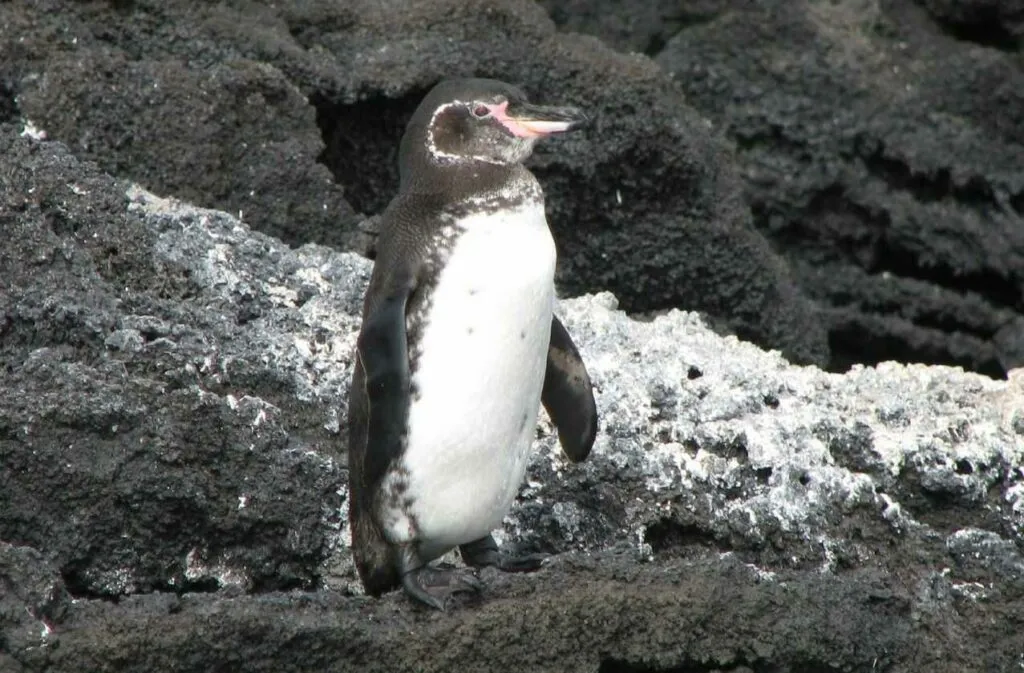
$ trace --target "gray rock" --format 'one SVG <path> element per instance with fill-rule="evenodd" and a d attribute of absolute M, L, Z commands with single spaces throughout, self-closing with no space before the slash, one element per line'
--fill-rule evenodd
<path fill-rule="evenodd" d="M 1013 54 L 979 47 L 970 32 L 949 34 L 915 4 L 845 0 L 830 3 L 772 0 L 765 2 L 722 2 L 714 15 L 683 28 L 655 58 L 687 93 L 688 99 L 736 143 L 749 201 L 759 228 L 789 258 L 801 287 L 822 303 L 836 363 L 910 359 L 959 365 L 997 377 L 1024 362 L 1001 345 L 996 334 L 1024 311 L 1024 177 L 1020 169 L 1024 128 L 1020 114 L 1024 79 Z M 992 15 L 993 24 L 1012 20 L 1014 2 L 924 2 L 953 21 L 954 7 L 962 9 L 962 20 Z M 990 30 L 974 32 L 980 41 Z"/>
<path fill-rule="evenodd" d="M 918 0 L 914 2 L 771 0 L 697 0 L 624 3 L 613 0 L 553 0 L 544 3 L 564 30 L 592 34 L 623 50 L 644 50 L 686 91 L 686 100 L 735 143 L 745 194 L 757 227 L 790 262 L 799 286 L 822 305 L 832 353 L 831 370 L 844 371 L 850 364 L 892 360 L 953 364 L 999 377 L 1024 363 L 1018 330 L 1006 336 L 1007 326 L 1024 315 L 1024 184 L 1019 161 L 1024 140 L 1019 53 L 1024 32 L 1024 5 L 1018 0 Z"/>
<path fill-rule="evenodd" d="M 562 458 L 550 423 L 542 419 L 528 478 L 500 536 L 507 547 L 557 554 L 543 571 L 522 577 L 488 572 L 485 596 L 445 614 L 423 613 L 395 593 L 378 600 L 360 595 L 346 545 L 344 407 L 360 301 L 372 265 L 361 257 L 314 245 L 292 249 L 224 213 L 161 198 L 76 161 L 60 144 L 21 137 L 0 126 L 5 231 L 11 244 L 0 248 L 0 351 L 5 383 L 0 389 L 0 639 L 12 671 L 200 671 L 228 667 L 279 671 L 492 669 L 499 661 L 549 671 L 716 669 L 947 671 L 1011 669 L 1020 662 L 1019 610 L 1024 594 L 1024 377 L 998 381 L 952 368 L 888 363 L 840 375 L 790 364 L 780 354 L 710 331 L 696 313 L 673 311 L 645 323 L 628 318 L 610 293 L 562 299 L 558 310 L 581 347 L 595 383 L 602 428 L 590 461 L 575 467 Z"/>
<path fill-rule="evenodd" d="M 0 540 L 0 631 L 0 665 L 4 665 L 3 671 L 21 671 L 18 654 L 35 650 L 44 650 L 52 645 L 55 625 L 66 618 L 71 604 L 71 598 L 58 574 L 39 551 L 31 548 L 12 545 Z"/>
<path fill-rule="evenodd" d="M 830 350 L 814 305 L 796 288 L 789 269 L 753 226 L 728 147 L 708 129 L 665 75 L 648 59 L 619 55 L 590 38 L 558 35 L 544 11 L 529 0 L 429 0 L 285 3 L 280 5 L 143 1 L 101 7 L 36 0 L 0 6 L 0 30 L 9 32 L 0 43 L 0 81 L 9 81 L 21 115 L 107 172 L 189 202 L 230 212 L 262 231 L 296 245 L 312 241 L 362 251 L 369 248 L 355 211 L 369 216 L 382 210 L 397 188 L 396 150 L 405 123 L 427 89 L 443 77 L 476 74 L 520 83 L 535 99 L 580 104 L 596 117 L 589 133 L 551 141 L 538 150 L 532 166 L 545 185 L 549 215 L 561 247 L 560 285 L 568 295 L 610 288 L 631 312 L 657 311 L 679 306 L 713 315 L 722 329 L 780 350 L 796 361 L 825 364 Z"/>
<path fill-rule="evenodd" d="M 345 379 L 344 366 L 330 366 L 338 356 L 346 360 L 353 306 L 337 302 L 337 289 L 365 282 L 366 264 L 329 255 L 326 249 L 292 251 L 276 241 L 257 234 L 223 213 L 132 202 L 129 187 L 74 159 L 62 145 L 17 138 L 8 127 L 1 136 L 5 244 L 0 252 L 0 306 L 4 381 L 0 396 L 0 540 L 44 550 L 74 595 L 111 597 L 155 590 L 187 591 L 233 583 L 253 590 L 314 586 L 339 520 L 341 465 L 337 451 L 324 449 L 338 432 L 340 408 L 327 415 L 317 396 L 336 391 Z"/>

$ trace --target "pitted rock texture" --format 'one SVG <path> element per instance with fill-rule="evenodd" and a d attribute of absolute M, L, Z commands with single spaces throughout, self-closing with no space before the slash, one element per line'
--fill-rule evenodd
<path fill-rule="evenodd" d="M 643 49 L 686 94 L 686 100 L 735 144 L 747 202 L 758 228 L 789 261 L 801 288 L 822 305 L 835 371 L 852 364 L 892 360 L 953 364 L 998 377 L 1024 363 L 1024 135 L 1024 75 L 1021 68 L 1024 5 L 1018 0 L 917 0 L 913 2 L 782 0 L 704 0 L 648 3 L 648 8 L 605 0 L 575 0 L 570 3 L 544 2 L 564 29 L 594 34 L 622 49 Z"/>
<path fill-rule="evenodd" d="M 611 290 L 629 311 L 644 313 L 680 307 L 713 315 L 721 329 L 783 352 L 794 361 L 823 364 L 829 360 L 828 335 L 814 305 L 795 284 L 790 269 L 753 226 L 729 146 L 708 129 L 667 76 L 650 60 L 618 53 L 589 37 L 560 35 L 541 7 L 528 0 L 360 0 L 356 2 L 224 3 L 154 0 L 112 3 L 31 2 L 0 4 L 0 81 L 16 98 L 18 115 L 114 176 L 129 179 L 155 192 L 229 212 L 258 229 L 295 245 L 311 241 L 371 252 L 373 231 L 359 222 L 381 211 L 397 188 L 397 147 L 405 123 L 426 91 L 441 78 L 472 75 L 494 77 L 519 84 L 538 102 L 581 105 L 596 119 L 591 130 L 543 142 L 531 164 L 546 189 L 548 215 L 560 247 L 559 285 L 566 294 Z"/>
<path fill-rule="evenodd" d="M 506 548 L 556 554 L 542 571 L 521 577 L 485 571 L 485 594 L 443 613 L 425 612 L 396 592 L 378 600 L 360 595 L 347 545 L 344 409 L 360 304 L 372 262 L 313 244 L 293 250 L 227 214 L 164 199 L 79 161 L 62 145 L 18 136 L 10 125 L 0 128 L 4 206 L 0 221 L 12 244 L 0 249 L 0 351 L 5 379 L 0 394 L 0 662 L 11 671 L 289 671 L 493 670 L 497 662 L 549 671 L 1006 671 L 1020 665 L 1024 586 L 1024 380 L 1017 371 L 1005 382 L 951 368 L 889 363 L 840 375 L 790 364 L 778 354 L 709 330 L 695 313 L 673 311 L 645 323 L 628 318 L 610 293 L 563 299 L 558 307 L 593 376 L 602 426 L 591 459 L 575 467 L 560 455 L 550 423 L 542 421 L 527 481 L 499 536 Z"/>
<path fill-rule="evenodd" d="M 6 133 L 0 141 L 5 167 L 3 230 L 0 353 L 5 363 L 0 438 L 0 540 L 45 549 L 72 592 L 81 596 L 113 596 L 157 590 L 199 590 L 231 583 L 253 589 L 315 585 L 314 567 L 327 555 L 325 531 L 338 528 L 340 503 L 337 456 L 309 448 L 338 432 L 342 408 L 325 417 L 316 401 L 320 388 L 336 389 L 344 372 L 329 365 L 329 352 L 347 352 L 352 318 L 356 306 L 323 308 L 337 288 L 360 281 L 360 270 L 321 264 L 247 229 L 223 214 L 204 211 L 164 215 L 159 201 L 130 204 L 129 187 L 74 159 L 62 145 L 38 143 Z M 341 326 L 315 317 L 316 329 L 305 327 L 307 317 L 324 312 L 348 321 Z M 319 367 L 303 363 L 318 352 Z"/>

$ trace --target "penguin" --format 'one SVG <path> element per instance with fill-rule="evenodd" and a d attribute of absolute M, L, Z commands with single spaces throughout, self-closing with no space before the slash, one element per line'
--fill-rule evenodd
<path fill-rule="evenodd" d="M 373 597 L 401 587 L 416 602 L 443 611 L 454 594 L 482 590 L 476 570 L 488 566 L 515 573 L 539 569 L 543 554 L 515 558 L 500 552 L 491 532 L 501 526 L 524 479 L 541 403 L 556 426 L 563 451 L 573 463 L 587 459 L 595 439 L 598 419 L 590 377 L 571 336 L 554 313 L 556 249 L 545 215 L 543 193 L 537 179 L 523 165 L 539 138 L 583 127 L 589 119 L 577 108 L 533 105 L 518 87 L 490 79 L 443 80 L 427 93 L 408 123 L 399 148 L 399 191 L 381 215 L 375 264 L 365 296 L 349 400 L 349 508 L 353 556 L 363 587 Z M 432 566 L 433 561 L 457 547 L 467 568 Z"/>

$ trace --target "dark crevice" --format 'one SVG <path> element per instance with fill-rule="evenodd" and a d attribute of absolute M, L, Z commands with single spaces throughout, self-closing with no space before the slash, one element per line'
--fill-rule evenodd
<path fill-rule="evenodd" d="M 946 536 L 965 528 L 975 528 L 994 532 L 1000 535 L 1013 535 L 1003 514 L 1005 505 L 1001 495 L 1006 485 L 1005 477 L 993 479 L 987 494 L 983 496 L 966 487 L 961 488 L 953 479 L 946 483 L 929 483 L 922 469 L 915 466 L 902 471 L 899 482 L 892 489 L 893 497 L 910 516 Z M 1008 470 L 1005 466 L 966 465 L 958 461 L 954 466 L 954 473 L 962 475 L 977 472 L 995 471 L 1005 475 Z"/>
<path fill-rule="evenodd" d="M 1021 289 L 1016 281 L 992 271 L 961 272 L 943 263 L 923 264 L 916 254 L 895 243 L 887 237 L 888 217 L 884 212 L 874 212 L 849 198 L 842 185 L 834 184 L 820 190 L 810 201 L 800 219 L 815 223 L 830 217 L 851 220 L 841 227 L 847 234 L 822 243 L 830 246 L 848 260 L 873 275 L 890 274 L 897 277 L 917 280 L 961 294 L 969 292 L 979 295 L 994 305 L 1017 311 L 1024 309 Z M 892 167 L 883 172 L 876 168 L 875 175 L 886 182 L 890 188 L 909 191 L 920 201 L 932 201 L 951 198 L 975 210 L 996 206 L 990 187 L 979 178 L 973 178 L 964 186 L 953 186 L 944 169 L 934 181 L 911 176 L 905 165 L 892 161 L 903 169 Z M 991 338 L 992 333 L 973 331 L 970 326 L 938 319 L 934 324 L 926 324 L 926 319 L 916 319 L 915 323 L 945 331 L 963 331 L 985 339 Z M 770 230 L 769 223 L 777 214 L 762 205 L 751 208 L 760 230 Z M 813 226 L 812 231 L 821 230 L 820 226 Z"/>
<path fill-rule="evenodd" d="M 958 320 L 954 311 L 945 313 L 922 313 L 906 319 L 914 325 L 926 329 L 930 329 L 949 334 L 957 333 L 983 341 L 990 341 L 998 330 L 994 326 L 984 326 L 965 323 Z M 899 313 L 895 310 L 891 315 L 899 318 Z M 882 315 L 890 315 L 888 312 Z"/>
<path fill-rule="evenodd" d="M 331 6 L 331 11 L 315 13 L 315 19 L 305 16 L 301 10 L 294 13 L 285 10 L 284 17 L 289 35 L 304 49 L 310 49 L 319 44 L 325 37 L 349 32 L 355 29 L 360 21 L 355 8 L 350 8 L 348 3 L 336 3 Z"/>
<path fill-rule="evenodd" d="M 408 120 L 426 92 L 417 90 L 395 99 L 379 96 L 355 103 L 337 103 L 317 94 L 310 99 L 316 110 L 316 119 L 325 147 L 318 158 L 332 173 L 336 181 L 344 187 L 346 200 L 358 211 L 369 214 L 381 212 L 397 190 L 399 180 L 398 167 L 398 146 Z"/>
<path fill-rule="evenodd" d="M 844 321 L 832 326 L 829 331 L 829 346 L 831 355 L 828 370 L 834 372 L 846 372 L 854 365 L 872 366 L 889 361 L 960 367 L 996 379 L 1006 379 L 1007 373 L 995 356 L 982 358 L 977 354 L 967 357 L 957 357 L 942 343 L 912 343 L 899 334 L 882 334 L 872 331 L 856 321 Z"/>
<path fill-rule="evenodd" d="M 773 153 L 787 154 L 796 157 L 804 156 L 807 152 L 806 143 L 799 139 L 790 138 L 786 133 L 786 129 L 781 124 L 765 122 L 762 127 L 746 128 L 734 128 L 731 136 L 737 148 L 743 152 L 755 151 L 767 151 Z"/>
<path fill-rule="evenodd" d="M 644 46 L 643 53 L 650 58 L 655 58 L 662 52 L 671 36 L 666 37 L 661 34 L 655 34 L 650 36 L 646 45 Z"/>
<path fill-rule="evenodd" d="M 682 10 L 661 15 L 660 30 L 650 36 L 642 52 L 649 57 L 654 58 L 658 56 L 669 42 L 687 29 L 709 23 L 718 17 L 719 13 L 713 12 L 704 13 Z"/>
<path fill-rule="evenodd" d="M 957 474 L 966 475 L 972 474 L 974 472 L 974 468 L 971 462 L 965 459 L 961 459 L 955 462 L 955 466 Z"/>
<path fill-rule="evenodd" d="M 802 250 L 802 257 L 819 265 L 848 265 L 860 268 L 877 278 L 891 278 L 933 285 L 964 298 L 964 305 L 983 301 L 995 316 L 1005 307 L 1018 312 L 1024 303 L 1014 283 L 992 272 L 960 273 L 943 264 L 923 266 L 916 254 L 887 240 L 888 218 L 886 212 L 876 212 L 850 199 L 841 185 L 834 184 L 819 191 L 800 214 L 772 210 L 760 203 L 751 209 L 758 227 L 788 250 Z M 986 318 L 975 319 L 937 301 L 921 306 L 905 305 L 901 291 L 863 294 L 841 288 L 818 288 L 818 300 L 832 306 L 842 318 L 830 325 L 830 371 L 845 372 L 853 364 L 871 365 L 888 360 L 958 366 L 997 378 L 1006 378 L 1006 368 L 987 347 L 1005 322 Z M 975 339 L 979 346 L 969 354 L 955 348 L 947 338 L 928 334 L 929 329 L 944 335 L 958 335 L 961 345 Z M 885 334 L 877 327 L 886 321 L 904 325 Z M 783 227 L 777 223 L 793 222 Z"/>
<path fill-rule="evenodd" d="M 961 294 L 970 292 L 979 295 L 995 306 L 1007 308 L 1019 313 L 1024 307 L 1021 297 L 1022 290 L 1017 283 L 994 272 L 959 272 L 945 264 L 923 265 L 915 254 L 900 247 L 883 243 L 877 248 L 874 265 L 866 270 L 874 274 L 889 273 L 897 277 L 912 278 Z M 972 329 L 966 324 L 940 321 L 931 326 L 944 331 L 958 330 L 970 333 Z M 976 336 L 986 339 L 992 338 L 994 332 L 978 332 Z M 919 324 L 925 323 L 915 320 Z"/>
<path fill-rule="evenodd" d="M 747 450 L 745 434 L 741 433 L 726 440 L 724 439 L 707 443 L 702 447 L 705 451 L 729 460 L 735 460 L 742 466 L 747 466 L 749 463 L 749 455 Z"/>
<path fill-rule="evenodd" d="M 973 175 L 963 185 L 954 181 L 952 171 L 946 167 L 941 168 L 932 173 L 916 172 L 905 162 L 885 155 L 884 145 L 859 138 L 855 143 L 855 151 L 869 172 L 884 181 L 893 190 L 907 191 L 917 200 L 923 203 L 932 203 L 947 200 L 952 200 L 976 210 L 983 211 L 987 209 L 998 210 L 1002 209 L 996 198 L 992 187 L 983 176 Z"/>
<path fill-rule="evenodd" d="M 16 103 L 14 90 L 5 82 L 0 82 L 0 123 L 9 123 L 13 122 L 19 118 L 20 112 Z"/>
<path fill-rule="evenodd" d="M 199 593 L 215 593 L 220 590 L 221 586 L 219 581 L 215 578 L 211 577 L 202 577 L 179 584 L 161 584 L 157 590 L 181 595 Z"/>
<path fill-rule="evenodd" d="M 110 0 L 111 7 L 117 12 L 124 15 L 130 15 L 135 9 L 136 4 L 135 0 Z"/>
<path fill-rule="evenodd" d="M 818 192 L 810 201 L 802 213 L 792 214 L 778 213 L 762 204 L 752 204 L 752 211 L 759 228 L 775 238 L 785 238 L 785 233 L 772 223 L 781 216 L 782 220 L 804 220 L 819 223 L 822 219 L 834 217 L 838 222 L 825 230 L 837 228 L 843 233 L 832 240 L 820 240 L 819 245 L 828 246 L 869 273 L 879 275 L 886 273 L 899 277 L 922 281 L 960 294 L 975 293 L 994 305 L 1018 312 L 1024 309 L 1020 279 L 1007 277 L 992 270 L 964 272 L 942 262 L 924 263 L 915 252 L 906 249 L 888 237 L 889 221 L 886 212 L 875 212 L 850 198 L 841 184 L 832 184 Z M 867 141 L 858 138 L 856 151 L 869 173 L 882 181 L 892 190 L 907 192 L 921 203 L 954 202 L 976 212 L 1005 212 L 1010 208 L 1016 216 L 1024 216 L 1024 193 L 1003 195 L 982 176 L 973 176 L 964 183 L 955 182 L 950 169 L 944 168 L 930 174 L 915 172 L 904 162 L 884 156 L 884 149 L 877 145 L 869 150 Z M 791 153 L 798 151 L 777 127 L 768 135 L 735 139 L 740 149 L 766 145 Z M 915 318 L 915 324 L 948 332 L 961 331 L 983 339 L 991 339 L 992 333 L 978 331 L 944 317 L 930 324 L 927 318 Z M 821 231 L 822 227 L 815 225 L 810 231 Z M 804 238 L 808 232 L 797 227 Z"/>
<path fill-rule="evenodd" d="M 692 524 L 683 523 L 670 518 L 661 518 L 657 522 L 646 527 L 644 533 L 644 540 L 650 545 L 653 552 L 658 553 L 674 550 L 686 547 L 699 547 L 723 551 L 730 551 L 731 547 L 727 544 L 718 540 L 713 533 Z"/>
<path fill-rule="evenodd" d="M 314 583 L 312 580 L 298 577 L 291 577 L 269 576 L 261 579 L 257 578 L 253 583 L 248 593 L 255 595 L 275 592 L 298 591 L 309 591 L 313 589 Z"/>
<path fill-rule="evenodd" d="M 936 22 L 943 31 L 954 39 L 1006 52 L 1015 53 L 1021 50 L 1021 38 L 1008 30 L 1004 22 L 999 15 L 998 7 L 987 7 L 982 5 L 973 11 L 973 16 L 968 20 L 961 21 L 943 20 L 943 17 L 936 17 Z"/>
<path fill-rule="evenodd" d="M 62 569 L 60 574 L 69 595 L 74 599 L 100 600 L 115 603 L 119 602 L 123 595 L 118 593 L 97 591 L 89 580 L 83 576 L 84 568 L 82 564 L 73 563 Z"/>
<path fill-rule="evenodd" d="M 1013 208 L 1018 213 L 1024 214 L 1024 191 L 1022 191 L 1009 197 L 1008 202 L 1011 208 Z"/>

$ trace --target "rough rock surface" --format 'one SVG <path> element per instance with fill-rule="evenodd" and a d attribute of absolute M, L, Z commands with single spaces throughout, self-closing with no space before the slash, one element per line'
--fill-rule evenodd
<path fill-rule="evenodd" d="M 545 185 L 549 214 L 560 248 L 560 284 L 566 293 L 613 290 L 630 312 L 649 312 L 678 307 L 707 312 L 726 330 L 785 353 L 796 362 L 827 362 L 827 335 L 813 305 L 794 284 L 789 268 L 753 227 L 729 146 L 711 133 L 665 74 L 648 59 L 619 54 L 589 37 L 560 35 L 541 7 L 528 0 L 362 0 L 355 2 L 197 3 L 186 0 L 147 0 L 111 3 L 35 0 L 0 4 L 0 78 L 16 113 L 116 177 L 128 178 L 156 192 L 237 214 L 257 229 L 294 244 L 312 241 L 359 250 L 367 246 L 359 215 L 379 213 L 397 188 L 396 149 L 404 124 L 426 90 L 442 77 L 475 74 L 518 82 L 537 100 L 581 104 L 597 118 L 591 131 L 545 143 L 531 164 Z"/>
<path fill-rule="evenodd" d="M 318 288 L 358 284 L 366 265 L 330 267 L 294 254 L 282 262 L 282 244 L 231 226 L 203 238 L 205 213 L 161 218 L 155 205 L 147 218 L 125 206 L 127 186 L 76 160 L 58 144 L 40 145 L 7 133 L 0 139 L 5 190 L 0 274 L 3 278 L 0 352 L 4 361 L 0 504 L 4 540 L 45 549 L 76 595 L 111 596 L 158 589 L 193 590 L 226 581 L 257 590 L 313 585 L 317 575 L 309 570 L 325 556 L 323 526 L 339 526 L 338 468 L 330 455 L 311 452 L 306 445 L 331 436 L 325 424 L 338 429 L 340 409 L 325 419 L 318 388 L 340 386 L 341 368 L 318 371 L 302 365 L 305 351 L 347 348 L 333 343 L 334 333 L 351 331 L 351 317 L 342 328 L 318 318 L 316 331 L 305 328 L 306 315 L 319 310 Z M 332 316 L 352 313 L 356 304 L 329 309 Z M 298 305 L 304 310 L 282 314 L 273 308 Z M 237 274 L 232 264 L 247 265 Z M 201 288 L 219 288 L 211 296 Z"/>
<path fill-rule="evenodd" d="M 598 0 L 575 0 L 567 5 L 553 0 L 544 3 L 565 29 L 591 33 L 622 49 L 644 49 L 686 93 L 686 99 L 733 141 L 757 227 L 789 261 L 801 287 L 824 306 L 834 368 L 889 359 L 955 364 L 996 376 L 1024 363 L 1024 273 L 1024 74 L 1021 57 L 1024 5 L 1018 0 L 819 1 L 811 0 L 686 0 L 640 4 Z"/>
<path fill-rule="evenodd" d="M 293 250 L 225 214 L 159 198 L 77 159 L 62 145 L 20 136 L 0 125 L 1 225 L 10 243 L 0 249 L 0 359 L 0 665 L 6 671 L 295 671 L 492 670 L 498 661 L 531 671 L 1007 671 L 1020 665 L 1024 609 L 1024 378 L 998 381 L 952 368 L 886 364 L 841 375 L 789 364 L 779 354 L 709 331 L 696 314 L 674 311 L 646 323 L 629 319 L 608 293 L 563 300 L 560 310 L 591 368 L 603 423 L 591 460 L 573 467 L 559 455 L 551 427 L 542 421 L 528 479 L 500 537 L 506 546 L 557 553 L 545 570 L 524 577 L 486 573 L 486 595 L 444 614 L 421 611 L 396 593 L 378 600 L 359 595 L 346 545 L 344 407 L 359 305 L 371 262 L 312 244 Z"/>

